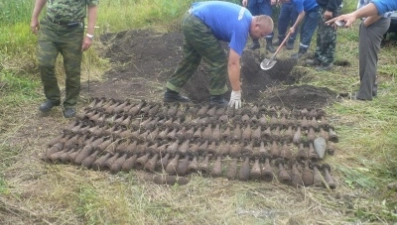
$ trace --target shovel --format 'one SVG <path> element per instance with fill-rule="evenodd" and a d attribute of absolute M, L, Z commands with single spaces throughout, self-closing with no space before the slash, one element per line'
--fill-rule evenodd
<path fill-rule="evenodd" d="M 277 61 L 275 59 L 276 56 L 290 36 L 291 34 L 290 30 L 288 33 L 273 55 L 272 54 L 271 58 L 265 58 L 260 64 L 261 69 L 263 70 L 267 70 L 271 69 L 275 65 Z"/>

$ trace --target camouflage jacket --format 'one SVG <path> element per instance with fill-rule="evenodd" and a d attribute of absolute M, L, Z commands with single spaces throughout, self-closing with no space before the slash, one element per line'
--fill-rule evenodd
<path fill-rule="evenodd" d="M 53 20 L 58 21 L 81 21 L 85 18 L 86 14 L 86 6 L 91 6 L 98 5 L 99 1 L 100 0 L 47 0 L 47 10 L 46 12 L 48 17 Z"/>

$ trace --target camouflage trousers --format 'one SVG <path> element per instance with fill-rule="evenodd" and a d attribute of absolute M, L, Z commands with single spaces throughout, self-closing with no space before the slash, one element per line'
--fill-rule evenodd
<path fill-rule="evenodd" d="M 202 59 L 206 65 L 210 76 L 209 89 L 209 93 L 212 95 L 220 95 L 225 93 L 228 89 L 226 85 L 227 79 L 227 59 L 226 54 L 220 43 L 212 33 L 210 28 L 205 25 L 200 19 L 188 12 L 184 16 L 182 24 L 182 28 L 184 36 L 183 53 L 183 58 L 176 70 L 167 83 L 166 87 L 174 91 L 180 92 L 179 91 L 193 75 L 196 71 Z"/>
<path fill-rule="evenodd" d="M 331 26 L 327 26 L 329 25 L 325 24 L 326 20 L 323 15 L 326 9 L 321 7 L 319 7 L 319 12 L 321 16 L 321 18 L 319 21 L 317 33 L 317 45 L 315 53 L 315 58 L 319 60 L 324 66 L 333 63 L 335 51 L 337 34 L 336 30 Z"/>
<path fill-rule="evenodd" d="M 59 53 L 63 56 L 63 62 L 66 75 L 65 86 L 65 98 L 63 104 L 65 108 L 76 105 L 80 91 L 80 80 L 81 68 L 82 52 L 81 48 L 84 35 L 84 24 L 80 23 L 71 27 L 56 24 L 45 18 L 40 22 L 40 29 L 38 37 L 38 58 L 39 68 L 41 75 L 41 79 L 44 89 L 44 93 L 47 99 L 55 103 L 60 103 L 61 97 L 60 91 L 57 80 L 55 69 L 56 60 Z"/>

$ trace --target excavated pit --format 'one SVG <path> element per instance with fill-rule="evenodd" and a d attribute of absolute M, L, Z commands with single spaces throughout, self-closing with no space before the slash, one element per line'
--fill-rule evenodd
<path fill-rule="evenodd" d="M 176 68 L 182 57 L 183 34 L 175 32 L 160 33 L 149 30 L 131 30 L 118 33 L 109 33 L 102 36 L 101 40 L 104 46 L 104 57 L 109 58 L 114 67 L 105 74 L 105 81 L 92 83 L 89 90 L 83 89 L 84 93 L 91 97 L 103 97 L 121 99 L 148 99 L 155 98 L 161 100 L 165 88 L 165 84 Z M 246 49 L 242 55 L 241 62 L 242 98 L 245 103 L 254 103 L 258 101 L 265 101 L 278 106 L 308 108 L 321 108 L 335 101 L 336 94 L 326 88 L 319 88 L 311 86 L 282 86 L 283 85 L 294 85 L 304 74 L 290 73 L 297 62 L 289 59 L 279 59 L 275 66 L 271 70 L 265 71 L 261 70 L 259 65 L 261 60 L 257 53 Z M 187 95 L 196 103 L 207 103 L 209 98 L 208 87 L 209 76 L 206 72 L 206 65 L 202 63 L 192 78 L 183 88 L 182 93 Z M 229 99 L 230 92 L 226 92 L 224 98 Z M 227 50 L 227 43 L 221 43 L 223 47 Z"/>

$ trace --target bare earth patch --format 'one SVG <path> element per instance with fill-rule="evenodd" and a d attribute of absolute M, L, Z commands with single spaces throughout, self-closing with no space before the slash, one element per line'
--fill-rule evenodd
<path fill-rule="evenodd" d="M 183 36 L 179 33 L 157 33 L 147 30 L 133 30 L 114 34 L 102 35 L 101 40 L 106 45 L 104 56 L 109 58 L 116 66 L 106 73 L 107 80 L 101 83 L 95 83 L 91 85 L 87 95 L 90 96 L 123 99 L 121 98 L 142 99 L 156 99 L 161 100 L 165 87 L 166 82 L 176 68 L 182 57 Z M 265 102 L 290 108 L 320 108 L 335 101 L 336 94 L 326 88 L 306 87 L 296 87 L 283 90 L 277 89 L 273 94 L 270 88 L 282 84 L 293 84 L 300 78 L 290 73 L 296 63 L 292 60 L 280 60 L 272 70 L 264 71 L 260 70 L 257 54 L 251 51 L 245 51 L 242 57 L 242 67 L 241 71 L 243 96 L 244 102 L 253 103 Z M 204 65 L 200 65 L 199 69 L 188 83 L 184 87 L 184 93 L 197 103 L 207 102 L 209 97 L 208 88 L 208 76 Z M 278 100 L 274 100 L 274 95 L 283 97 Z M 225 52 L 228 46 L 224 42 Z M 260 94 L 267 91 L 265 97 Z M 229 92 L 224 96 L 229 99 Z"/>

